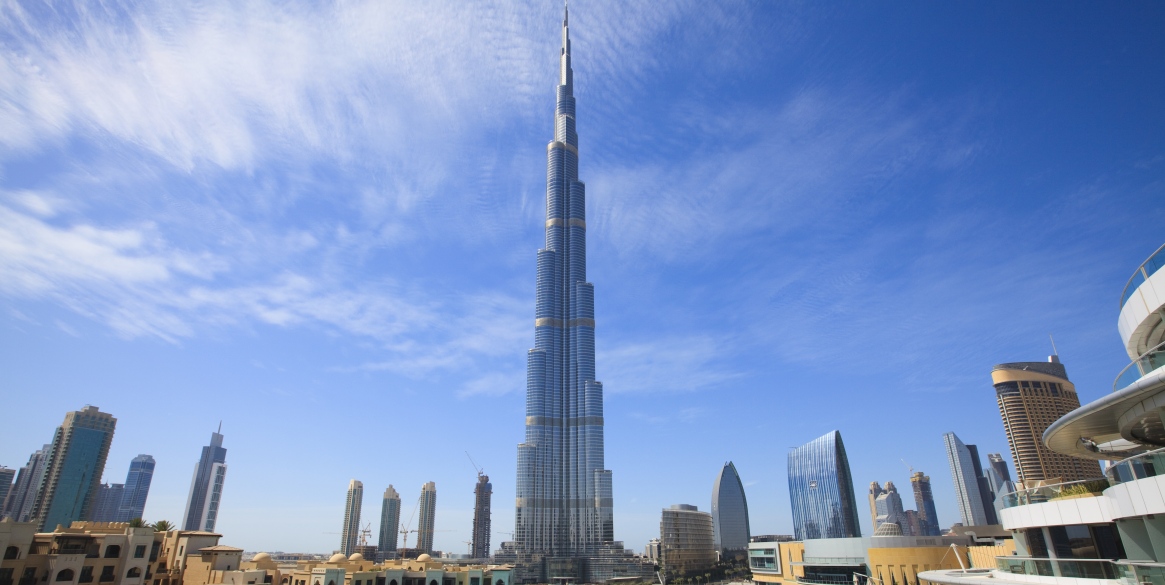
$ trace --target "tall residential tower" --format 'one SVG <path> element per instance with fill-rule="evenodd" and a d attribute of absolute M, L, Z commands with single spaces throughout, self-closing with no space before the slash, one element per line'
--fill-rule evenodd
<path fill-rule="evenodd" d="M 479 473 L 477 483 L 475 487 L 475 504 L 472 535 L 471 552 L 472 557 L 478 559 L 488 558 L 490 554 L 491 510 L 492 486 L 487 475 Z"/>
<path fill-rule="evenodd" d="M 346 556 L 353 554 L 356 550 L 360 532 L 360 519 L 363 495 L 362 482 L 352 479 L 347 492 L 342 530 L 340 552 Z"/>
<path fill-rule="evenodd" d="M 432 553 L 435 527 L 435 512 L 436 490 L 434 482 L 428 482 L 423 485 L 419 503 L 419 516 L 417 532 L 417 549 L 424 553 Z"/>
<path fill-rule="evenodd" d="M 85 406 L 82 410 L 68 413 L 63 423 L 56 431 L 45 465 L 45 471 L 31 515 L 39 531 L 52 531 L 58 524 L 67 527 L 74 521 L 87 519 L 97 493 L 116 425 L 116 419 L 110 414 L 101 412 L 95 406 Z"/>
<path fill-rule="evenodd" d="M 963 526 L 979 526 L 989 524 L 983 505 L 978 478 L 975 472 L 976 467 L 971 450 L 951 431 L 943 435 L 944 443 L 955 489 L 957 502 Z"/>
<path fill-rule="evenodd" d="M 142 518 L 153 476 L 155 465 L 153 456 L 142 454 L 132 459 L 124 486 L 124 490 L 117 517 L 118 522 L 129 522 L 134 519 Z"/>
<path fill-rule="evenodd" d="M 397 551 L 400 517 L 401 500 L 399 495 L 391 484 L 390 484 L 383 494 L 378 545 L 378 554 L 381 561 Z"/>
<path fill-rule="evenodd" d="M 217 521 L 226 471 L 225 459 L 227 451 L 222 445 L 221 422 L 218 431 L 212 433 L 210 444 L 202 448 L 202 454 L 194 472 L 183 521 L 183 530 L 201 530 L 213 532 Z"/>

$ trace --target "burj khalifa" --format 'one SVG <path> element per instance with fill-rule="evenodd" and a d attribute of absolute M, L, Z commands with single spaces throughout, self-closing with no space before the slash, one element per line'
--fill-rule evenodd
<path fill-rule="evenodd" d="M 567 13 L 563 21 L 554 138 L 547 146 L 545 248 L 537 252 L 535 347 L 528 352 L 525 442 L 518 446 L 515 544 L 526 553 L 566 558 L 591 556 L 614 540 L 611 473 L 604 465 L 603 387 L 595 372 L 595 343 L 594 288 L 586 276 L 585 185 L 578 178 L 579 156 Z"/>

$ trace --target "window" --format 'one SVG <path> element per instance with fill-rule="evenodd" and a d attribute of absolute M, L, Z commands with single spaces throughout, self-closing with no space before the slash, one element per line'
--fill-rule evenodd
<path fill-rule="evenodd" d="M 136 558 L 144 558 L 146 551 L 146 545 L 137 545 L 135 549 L 133 557 Z"/>
<path fill-rule="evenodd" d="M 91 583 L 93 580 L 93 566 L 85 566 L 81 568 L 80 575 L 78 581 L 80 583 Z"/>
<path fill-rule="evenodd" d="M 104 558 L 118 558 L 120 555 L 120 545 L 111 545 L 106 548 Z"/>
<path fill-rule="evenodd" d="M 5 551 L 3 559 L 7 560 L 18 559 L 19 557 L 19 548 L 16 546 L 8 546 Z"/>
<path fill-rule="evenodd" d="M 111 582 L 115 580 L 114 570 L 114 566 L 104 566 L 101 573 L 99 577 L 99 582 Z"/>
<path fill-rule="evenodd" d="M 141 578 L 141 568 L 134 567 L 129 569 L 126 576 L 128 578 Z"/>
<path fill-rule="evenodd" d="M 75 575 L 73 569 L 65 569 L 58 572 L 55 581 L 60 582 L 64 581 L 67 582 L 71 582 L 74 578 Z"/>

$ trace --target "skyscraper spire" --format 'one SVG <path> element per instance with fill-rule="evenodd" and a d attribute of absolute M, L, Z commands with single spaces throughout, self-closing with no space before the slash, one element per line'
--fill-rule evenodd
<path fill-rule="evenodd" d="M 570 45 L 568 20 L 569 14 L 568 7 L 564 6 L 564 17 L 562 29 L 562 41 L 560 69 L 560 85 L 565 86 L 568 95 L 573 95 L 572 71 L 570 59 Z"/>

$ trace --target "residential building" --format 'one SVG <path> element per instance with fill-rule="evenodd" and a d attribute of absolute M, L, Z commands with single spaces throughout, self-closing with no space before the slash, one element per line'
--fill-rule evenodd
<path fill-rule="evenodd" d="M 994 366 L 991 374 L 1003 423 L 1016 468 L 1019 483 L 1031 488 L 1041 481 L 1058 482 L 1083 480 L 1099 476 L 1101 472 L 1098 462 L 1070 457 L 1048 450 L 1040 437 L 1053 422 L 1081 406 L 1074 385 L 1069 380 L 1064 366 L 1056 355 L 1051 355 L 1046 362 L 1027 362 L 1005 363 Z"/>
<path fill-rule="evenodd" d="M 914 472 L 911 476 L 911 480 L 921 531 L 917 536 L 940 536 L 940 529 L 932 492 L 930 478 L 921 472 Z"/>
<path fill-rule="evenodd" d="M 747 501 L 742 482 L 733 463 L 729 461 L 724 464 L 714 483 L 712 497 L 711 514 L 713 521 L 715 548 L 723 554 L 737 553 L 743 557 L 751 536 L 749 522 Z"/>
<path fill-rule="evenodd" d="M 710 513 L 698 511 L 696 505 L 676 504 L 662 511 L 660 527 L 660 556 L 662 569 L 675 577 L 697 572 L 702 572 L 712 567 L 718 559 L 714 536 L 713 519 Z"/>
<path fill-rule="evenodd" d="M 144 510 L 152 480 L 156 462 L 152 456 L 144 454 L 140 454 L 131 461 L 122 498 L 117 515 L 116 520 L 120 522 L 130 522 L 131 520 L 143 518 Z"/>
<path fill-rule="evenodd" d="M 878 516 L 876 502 L 877 504 L 877 498 L 883 493 L 883 489 L 880 483 L 876 481 L 870 483 L 870 486 L 868 496 L 871 520 L 871 530 L 876 530 L 878 525 L 877 515 Z"/>
<path fill-rule="evenodd" d="M 399 495 L 390 483 L 383 494 L 380 525 L 378 544 L 378 561 L 390 558 L 396 554 L 400 527 L 400 520 L 401 500 Z"/>
<path fill-rule="evenodd" d="M 6 518 L 19 522 L 25 522 L 29 520 L 46 469 L 45 464 L 48 454 L 51 450 L 51 444 L 47 444 L 31 455 L 27 464 L 20 469 L 15 482 L 4 504 L 0 517 Z"/>
<path fill-rule="evenodd" d="M 471 557 L 477 559 L 487 559 L 490 555 L 491 518 L 491 511 L 492 485 L 489 481 L 489 477 L 479 472 L 478 479 L 475 489 L 475 503 L 471 547 Z"/>
<path fill-rule="evenodd" d="M 124 484 L 100 484 L 87 520 L 94 522 L 111 522 L 118 521 L 117 516 L 124 493 Z"/>
<path fill-rule="evenodd" d="M 94 406 L 85 406 L 82 410 L 68 413 L 62 425 L 57 429 L 45 463 L 46 469 L 31 515 L 38 528 L 51 530 L 58 525 L 68 527 L 74 522 L 87 518 L 98 489 L 115 429 L 116 419 L 108 413 L 104 413 Z"/>
<path fill-rule="evenodd" d="M 964 526 L 989 525 L 983 507 L 983 501 L 979 488 L 978 476 L 976 474 L 971 452 L 963 442 L 952 432 L 947 432 L 943 437 L 955 489 L 956 500 L 962 520 Z"/>
<path fill-rule="evenodd" d="M 887 481 L 883 489 L 883 493 L 879 495 L 875 502 L 875 509 L 877 513 L 876 524 L 875 530 L 885 522 L 893 522 L 899 526 L 903 534 L 910 535 L 908 526 L 904 524 L 905 520 L 905 510 L 900 495 L 892 482 Z"/>
<path fill-rule="evenodd" d="M 661 541 L 657 538 L 650 539 L 645 547 L 644 557 L 656 563 L 660 563 L 661 553 Z"/>
<path fill-rule="evenodd" d="M 359 540 L 360 530 L 360 519 L 363 495 L 363 487 L 360 481 L 352 479 L 347 490 L 340 549 L 341 553 L 346 556 L 354 553 Z"/>
<path fill-rule="evenodd" d="M 0 465 L 0 513 L 2 513 L 8 496 L 12 489 L 15 479 L 15 470 Z"/>
<path fill-rule="evenodd" d="M 1117 328 L 1130 361 L 1113 382 L 1114 391 L 1063 415 L 1037 437 L 1039 445 L 1057 458 L 1049 458 L 1030 453 L 1027 463 L 1016 462 L 1020 490 L 1002 497 L 1001 526 L 1014 535 L 1017 555 L 996 555 L 991 570 L 970 574 L 959 571 L 931 571 L 920 574 L 920 579 L 942 585 L 1023 585 L 1027 584 L 1080 585 L 1148 584 L 1165 582 L 1165 482 L 1165 428 L 1161 423 L 1165 397 L 1165 280 L 1165 249 L 1164 245 L 1137 268 L 1120 297 Z M 1107 460 L 1105 476 L 1055 482 L 1048 475 L 1068 475 L 1088 468 L 1059 463 L 1063 457 L 1094 465 Z M 1045 375 L 1041 387 L 1027 386 L 1028 394 L 1065 390 L 1063 373 L 1053 367 L 1034 371 Z M 1036 376 L 1027 373 L 1029 383 Z M 1031 479 L 1041 473 L 1044 479 Z"/>
<path fill-rule="evenodd" d="M 210 444 L 203 447 L 200 459 L 196 465 L 188 498 L 182 525 L 185 530 L 200 530 L 213 532 L 218 518 L 227 467 L 225 462 L 227 450 L 222 447 L 223 437 L 220 423 L 218 431 L 212 433 Z"/>
<path fill-rule="evenodd" d="M 596 377 L 594 287 L 587 279 L 585 185 L 578 179 L 579 151 L 568 13 L 563 15 L 554 118 L 554 136 L 547 146 L 545 245 L 536 255 L 534 346 L 527 354 L 527 378 L 524 440 L 517 448 L 514 548 L 516 577 L 520 582 L 603 582 L 613 578 L 650 576 L 652 566 L 637 559 L 614 538 L 612 472 L 604 467 L 604 387 Z"/>
<path fill-rule="evenodd" d="M 419 510 L 419 516 L 417 532 L 417 549 L 426 553 L 432 554 L 435 525 L 435 511 L 436 493 L 435 482 L 429 482 L 423 485 L 418 506 Z"/>
<path fill-rule="evenodd" d="M 225 548 L 217 545 L 221 535 L 199 531 L 181 531 L 157 532 L 149 527 L 130 527 L 127 523 L 73 522 L 69 527 L 59 526 L 52 532 L 37 532 L 35 522 L 0 522 L 0 550 L 4 551 L 0 564 L 0 583 L 32 585 L 43 583 L 59 585 L 199 585 L 210 582 L 198 576 L 210 574 L 202 561 L 207 552 Z M 240 565 L 235 561 L 229 567 L 236 570 Z M 243 582 L 232 585 L 247 585 Z"/>
<path fill-rule="evenodd" d="M 848 461 L 840 433 L 836 430 L 790 451 L 788 458 L 788 478 L 795 537 L 799 540 L 856 537 L 861 535 L 855 496 Z"/>
<path fill-rule="evenodd" d="M 242 550 L 223 547 L 223 552 L 203 550 L 204 558 L 216 553 L 220 556 L 217 562 L 210 560 L 200 563 L 198 575 L 188 568 L 185 585 L 246 585 L 264 583 L 291 585 L 424 585 L 513 585 L 513 570 L 510 566 L 455 563 L 449 563 L 428 554 L 422 554 L 415 559 L 393 559 L 378 563 L 366 558 L 359 552 L 346 557 L 338 553 L 325 560 L 301 560 L 290 566 L 277 563 L 268 553 L 258 553 L 249 561 L 241 561 Z"/>

